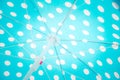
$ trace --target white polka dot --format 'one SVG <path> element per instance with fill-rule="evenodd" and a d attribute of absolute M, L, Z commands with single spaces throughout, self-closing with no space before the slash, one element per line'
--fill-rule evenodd
<path fill-rule="evenodd" d="M 14 12 L 10 12 L 10 14 L 11 16 L 16 17 L 18 15 Z"/>
<path fill-rule="evenodd" d="M 23 36 L 25 34 L 21 31 L 18 31 L 17 34 L 19 36 Z"/>
<path fill-rule="evenodd" d="M 49 48 L 48 52 L 51 56 L 52 55 L 54 54 L 54 50 L 50 49 Z"/>
<path fill-rule="evenodd" d="M 118 79 L 120 79 L 119 73 L 115 72 L 114 71 L 114 76 Z"/>
<path fill-rule="evenodd" d="M 19 43 L 18 45 L 19 47 L 23 47 L 25 45 L 23 43 Z"/>
<path fill-rule="evenodd" d="M 21 3 L 21 7 L 23 8 L 27 8 L 28 7 L 26 3 Z"/>
<path fill-rule="evenodd" d="M 19 67 L 23 67 L 23 63 L 22 62 L 18 62 L 17 65 Z"/>
<path fill-rule="evenodd" d="M 56 60 L 56 64 L 59 65 L 60 65 L 60 61 L 58 60 Z"/>
<path fill-rule="evenodd" d="M 5 33 L 4 30 L 0 29 L 0 35 L 3 35 Z"/>
<path fill-rule="evenodd" d="M 65 65 L 65 60 L 61 59 L 60 61 L 61 65 Z"/>
<path fill-rule="evenodd" d="M 119 9 L 119 5 L 115 2 L 112 2 L 112 6 L 116 9 Z"/>
<path fill-rule="evenodd" d="M 17 72 L 16 75 L 18 77 L 22 77 L 22 73 L 21 72 Z"/>
<path fill-rule="evenodd" d="M 86 4 L 90 5 L 91 4 L 91 0 L 84 0 Z"/>
<path fill-rule="evenodd" d="M 118 61 L 120 64 L 120 57 L 118 57 Z"/>
<path fill-rule="evenodd" d="M 90 67 L 94 67 L 93 63 L 92 62 L 88 62 L 88 64 Z"/>
<path fill-rule="evenodd" d="M 72 69 L 77 69 L 77 65 L 75 64 L 73 64 L 71 65 Z"/>
<path fill-rule="evenodd" d="M 41 70 L 39 70 L 38 73 L 41 77 L 43 75 L 43 71 Z"/>
<path fill-rule="evenodd" d="M 82 51 L 81 51 L 78 53 L 82 56 L 85 56 L 85 53 Z"/>
<path fill-rule="evenodd" d="M 11 62 L 8 60 L 7 60 L 3 63 L 7 66 L 10 66 Z"/>
<path fill-rule="evenodd" d="M 13 28 L 13 24 L 11 23 L 7 23 L 7 27 L 9 28 Z"/>
<path fill-rule="evenodd" d="M 82 39 L 82 42 L 87 43 L 89 41 L 86 39 Z"/>
<path fill-rule="evenodd" d="M 108 64 L 113 64 L 113 61 L 109 58 L 106 59 L 106 60 Z"/>
<path fill-rule="evenodd" d="M 52 70 L 52 65 L 47 65 L 47 69 L 49 70 Z"/>
<path fill-rule="evenodd" d="M 54 80 L 59 80 L 59 76 L 58 75 L 54 75 Z"/>
<path fill-rule="evenodd" d="M 82 33 L 85 35 L 89 35 L 89 32 L 86 30 L 82 30 Z"/>
<path fill-rule="evenodd" d="M 0 41 L 0 47 L 5 47 L 5 43 L 1 43 Z"/>
<path fill-rule="evenodd" d="M 38 6 L 42 8 L 45 6 L 40 2 L 37 2 Z"/>
<path fill-rule="evenodd" d="M 102 79 L 101 75 L 97 75 L 96 78 L 96 80 L 102 80 Z"/>
<path fill-rule="evenodd" d="M 86 16 L 90 16 L 90 14 L 91 14 L 89 10 L 85 9 L 83 10 L 85 11 L 83 11 Z"/>
<path fill-rule="evenodd" d="M 62 48 L 61 47 L 60 52 L 61 54 L 65 54 L 67 52 Z"/>
<path fill-rule="evenodd" d="M 120 39 L 120 36 L 118 34 L 114 33 L 113 32 L 112 36 L 117 39 Z"/>
<path fill-rule="evenodd" d="M 24 55 L 23 52 L 18 52 L 18 56 L 21 57 L 25 56 Z"/>
<path fill-rule="evenodd" d="M 75 41 L 71 41 L 71 44 L 74 46 L 78 45 L 77 44 L 77 42 Z"/>
<path fill-rule="evenodd" d="M 46 28 L 44 26 L 40 26 L 40 30 L 42 31 L 46 31 Z"/>
<path fill-rule="evenodd" d="M 90 25 L 89 21 L 85 20 L 84 19 L 83 24 L 86 26 L 90 26 Z"/>
<path fill-rule="evenodd" d="M 4 11 L 0 10 L 0 14 L 4 13 L 2 12 Z"/>
<path fill-rule="evenodd" d="M 5 53 L 7 55 L 11 55 L 11 51 L 10 50 L 6 50 Z"/>
<path fill-rule="evenodd" d="M 56 8 L 56 10 L 58 13 L 62 13 L 64 11 L 60 8 Z"/>
<path fill-rule="evenodd" d="M 97 17 L 97 18 L 99 22 L 104 23 L 104 18 L 100 16 Z"/>
<path fill-rule="evenodd" d="M 113 19 L 117 21 L 119 20 L 119 19 L 118 15 L 113 13 L 112 16 Z"/>
<path fill-rule="evenodd" d="M 94 54 L 95 52 L 95 50 L 91 48 L 88 49 L 88 50 L 90 54 Z"/>
<path fill-rule="evenodd" d="M 100 12 L 104 12 L 104 8 L 100 5 L 97 6 L 97 7 Z"/>
<path fill-rule="evenodd" d="M 5 75 L 6 77 L 10 75 L 10 72 L 9 71 L 5 71 L 4 73 L 4 77 Z"/>
<path fill-rule="evenodd" d="M 34 76 L 30 76 L 30 80 L 35 80 L 35 77 Z"/>
<path fill-rule="evenodd" d="M 7 39 L 11 42 L 12 42 L 16 39 L 14 37 L 10 37 Z"/>
<path fill-rule="evenodd" d="M 119 30 L 119 28 L 116 24 L 112 24 L 113 29 L 118 30 Z"/>
<path fill-rule="evenodd" d="M 76 19 L 75 15 L 71 14 L 69 16 L 71 20 L 76 20 Z"/>
<path fill-rule="evenodd" d="M 98 39 L 103 41 L 104 39 L 105 38 L 99 35 L 97 37 Z"/>
<path fill-rule="evenodd" d="M 58 24 L 59 28 L 60 27 L 64 24 L 60 22 Z"/>
<path fill-rule="evenodd" d="M 56 32 L 56 28 L 52 27 L 51 30 L 51 31 L 55 33 Z"/>
<path fill-rule="evenodd" d="M 27 39 L 26 41 L 27 43 L 31 43 L 33 41 L 31 39 Z"/>
<path fill-rule="evenodd" d="M 24 17 L 25 19 L 29 20 L 31 17 L 29 15 L 25 14 Z"/>
<path fill-rule="evenodd" d="M 113 42 L 112 47 L 114 49 L 118 49 L 119 47 L 119 43 L 117 42 Z"/>
<path fill-rule="evenodd" d="M 88 69 L 84 69 L 83 71 L 85 75 L 88 75 L 89 74 L 89 70 Z"/>
<path fill-rule="evenodd" d="M 69 2 L 65 2 L 65 6 L 67 7 L 71 7 L 73 5 Z"/>
<path fill-rule="evenodd" d="M 71 75 L 71 80 L 76 80 L 76 76 L 75 75 Z"/>
<path fill-rule="evenodd" d="M 2 15 L 0 15 L 0 19 L 2 19 Z"/>
<path fill-rule="evenodd" d="M 70 30 L 74 30 L 72 31 L 76 30 L 75 26 L 73 25 L 69 25 Z"/>
<path fill-rule="evenodd" d="M 48 13 L 49 18 L 54 18 L 55 17 L 53 13 Z"/>
<path fill-rule="evenodd" d="M 40 38 L 42 38 L 42 35 L 40 34 L 36 34 L 36 38 L 42 39 Z"/>
<path fill-rule="evenodd" d="M 65 44 L 62 44 L 63 47 L 67 49 L 69 47 Z"/>
<path fill-rule="evenodd" d="M 23 43 L 19 43 L 18 45 L 19 47 L 23 47 L 25 45 Z"/>
<path fill-rule="evenodd" d="M 71 39 L 75 39 L 75 36 L 73 34 L 69 34 L 69 38 Z"/>
<path fill-rule="evenodd" d="M 72 6 L 72 10 L 73 8 L 74 10 L 78 8 L 77 7 L 75 4 Z"/>
<path fill-rule="evenodd" d="M 37 15 L 37 20 L 41 21 L 46 22 L 46 19 L 44 17 L 38 16 Z"/>
<path fill-rule="evenodd" d="M 105 76 L 110 79 L 110 74 L 106 72 L 105 71 Z"/>
<path fill-rule="evenodd" d="M 25 45 L 23 43 L 19 43 L 18 45 L 19 47 L 23 47 Z"/>
<path fill-rule="evenodd" d="M 26 24 L 27 31 L 28 30 L 32 30 L 32 25 L 30 24 Z"/>
<path fill-rule="evenodd" d="M 100 26 L 96 28 L 101 32 L 104 32 L 105 31 L 103 27 Z"/>
<path fill-rule="evenodd" d="M 45 0 L 49 5 L 51 2 L 51 0 Z"/>
<path fill-rule="evenodd" d="M 99 66 L 102 66 L 103 65 L 101 61 L 99 60 L 96 61 Z"/>
<path fill-rule="evenodd" d="M 35 59 L 36 57 L 36 55 L 32 53 L 31 55 L 30 53 L 30 58 Z"/>
<path fill-rule="evenodd" d="M 57 33 L 60 35 L 62 35 L 63 34 L 61 30 Z"/>
<path fill-rule="evenodd" d="M 14 4 L 11 2 L 7 2 L 7 5 L 10 7 L 14 7 Z"/>
<path fill-rule="evenodd" d="M 100 46 L 99 48 L 101 52 L 105 52 L 106 51 L 106 47 L 104 46 Z"/>
<path fill-rule="evenodd" d="M 56 60 L 56 64 L 58 65 L 62 64 L 60 65 L 65 65 L 65 61 L 61 59 L 60 61 L 58 60 Z"/>

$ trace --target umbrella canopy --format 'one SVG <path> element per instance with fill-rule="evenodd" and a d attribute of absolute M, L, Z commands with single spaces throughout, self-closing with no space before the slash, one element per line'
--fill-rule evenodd
<path fill-rule="evenodd" d="M 0 3 L 0 79 L 3 80 L 120 80 L 120 0 L 109 0 L 109 2 L 106 0 L 1 0 Z"/>

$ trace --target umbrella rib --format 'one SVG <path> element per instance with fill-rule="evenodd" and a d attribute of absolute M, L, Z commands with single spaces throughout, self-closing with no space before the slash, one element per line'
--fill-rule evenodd
<path fill-rule="evenodd" d="M 46 56 L 46 59 L 50 59 L 54 57 L 58 57 L 56 56 Z M 107 48 L 106 46 L 106 49 L 111 48 L 109 45 Z M 100 50 L 98 49 L 94 50 L 96 51 Z M 64 53 L 64 57 L 65 56 L 68 56 L 66 55 Z M 63 56 L 63 55 L 59 55 L 59 56 Z M 72 55 L 70 54 L 69 54 L 70 56 Z M 76 54 L 78 53 L 73 53 Z"/>
<path fill-rule="evenodd" d="M 74 74 L 65 70 L 64 71 L 64 72 L 70 75 L 73 74 L 74 76 Z M 85 79 L 79 76 L 75 76 L 81 80 L 83 80 Z M 59 70 L 61 69 L 57 67 L 53 65 L 52 64 L 53 67 L 59 69 Z M 44 64 L 49 64 L 46 62 L 44 62 Z"/>
<path fill-rule="evenodd" d="M 7 55 L 0 53 L 0 55 L 4 56 L 8 56 L 8 57 L 21 59 L 26 60 L 32 61 L 32 59 L 19 57 L 11 55 Z"/>
<path fill-rule="evenodd" d="M 0 48 L 1 49 L 7 48 L 11 47 L 18 46 L 18 44 L 28 44 L 33 42 L 20 42 L 18 43 L 6 46 L 2 48 Z M 34 42 L 45 41 L 47 41 L 45 39 L 43 40 L 34 40 Z"/>
<path fill-rule="evenodd" d="M 30 32 L 32 40 L 33 40 L 33 33 L 31 29 L 31 32 Z M 24 8 L 26 9 L 26 14 L 29 15 L 28 12 L 28 8 Z M 27 19 L 27 20 L 30 25 L 30 19 Z M 25 2 L 27 4 L 26 0 L 24 0 L 24 4 Z"/>
<path fill-rule="evenodd" d="M 49 75 L 48 74 L 48 73 L 42 65 L 41 66 L 45 72 L 49 80 L 51 80 Z"/>
<path fill-rule="evenodd" d="M 78 60 L 79 61 L 88 67 L 91 71 L 97 75 L 99 74 L 95 71 L 95 70 L 90 67 L 82 60 L 76 56 L 76 57 Z M 58 42 L 59 46 L 60 46 L 66 50 L 66 51 L 72 55 L 73 55 L 73 53 L 64 47 L 60 44 Z M 100 79 L 102 78 L 100 77 L 99 77 Z"/>
<path fill-rule="evenodd" d="M 60 65 L 60 68 L 62 75 L 64 79 L 65 80 L 66 80 L 65 75 L 63 73 L 64 70 L 63 69 L 60 61 L 60 57 L 58 56 L 58 52 L 56 46 L 54 46 L 55 52 L 59 61 Z"/>
<path fill-rule="evenodd" d="M 19 21 L 8 16 L 2 13 L 1 15 L 17 23 L 21 25 L 26 27 L 24 24 Z M 32 29 L 43 34 L 43 35 L 47 36 L 48 35 L 40 31 L 33 27 L 32 28 Z"/>
<path fill-rule="evenodd" d="M 8 34 L 9 35 L 13 37 L 14 36 L 10 33 L 4 28 L 0 25 L 1 28 L 5 30 Z M 26 48 L 22 47 L 29 55 L 30 53 Z M 16 40 L 19 44 L 20 41 L 17 39 Z"/>
<path fill-rule="evenodd" d="M 69 15 L 72 11 L 75 4 L 76 4 L 77 0 L 74 0 L 74 1 L 71 7 L 61 22 L 61 24 L 58 28 L 55 34 L 58 35 L 59 32 L 65 22 Z"/>
<path fill-rule="evenodd" d="M 33 36 L 33 31 L 31 29 L 30 33 L 32 40 L 34 39 Z M 26 9 L 26 14 L 29 15 L 28 10 L 28 8 L 24 8 Z M 30 19 L 27 19 L 29 24 L 30 24 Z M 33 49 L 34 53 L 38 53 L 36 52 L 38 51 L 34 50 Z M 26 0 L 24 0 L 24 4 L 25 2 L 27 4 Z M 34 41 L 33 40 L 33 42 L 34 42 Z"/>
<path fill-rule="evenodd" d="M 97 41 L 87 40 L 86 42 L 95 43 L 106 44 L 110 44 L 110 45 L 114 43 L 110 42 L 103 42 Z M 85 42 L 83 40 L 77 40 L 71 39 L 73 40 L 60 40 L 63 41 L 74 41 L 81 42 Z M 117 45 L 120 46 L 120 44 Z"/>
<path fill-rule="evenodd" d="M 85 5 L 85 2 L 84 2 L 77 7 L 78 8 L 82 6 Z"/>
<path fill-rule="evenodd" d="M 38 4 L 36 3 L 37 1 L 36 0 L 33 0 L 34 1 L 34 3 L 32 1 L 31 2 L 37 10 L 39 14 L 43 18 L 42 14 L 41 13 L 38 7 Z M 44 21 L 43 22 L 47 30 L 50 33 L 50 31 L 48 25 Z M 35 4 L 35 5 L 34 4 Z M 36 6 L 36 7 L 35 6 Z"/>

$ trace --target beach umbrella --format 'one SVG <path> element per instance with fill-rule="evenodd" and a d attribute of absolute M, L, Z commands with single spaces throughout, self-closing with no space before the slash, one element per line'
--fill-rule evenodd
<path fill-rule="evenodd" d="M 1 0 L 0 3 L 0 80 L 120 80 L 120 0 L 108 0 L 110 1 L 104 0 Z"/>

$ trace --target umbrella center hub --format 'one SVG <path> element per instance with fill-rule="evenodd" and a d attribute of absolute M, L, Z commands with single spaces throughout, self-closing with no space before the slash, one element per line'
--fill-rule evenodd
<path fill-rule="evenodd" d="M 47 39 L 48 43 L 50 43 L 52 45 L 56 45 L 59 41 L 58 37 L 55 35 L 52 34 L 48 36 Z"/>

